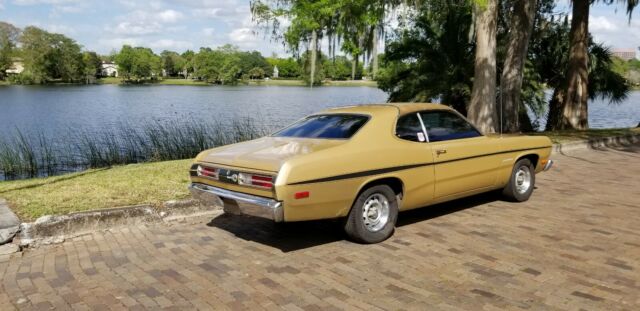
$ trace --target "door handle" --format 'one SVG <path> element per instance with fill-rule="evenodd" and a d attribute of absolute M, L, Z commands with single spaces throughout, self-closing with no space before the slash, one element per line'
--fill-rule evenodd
<path fill-rule="evenodd" d="M 438 149 L 440 150 L 436 150 L 436 154 L 439 155 L 448 153 L 447 152 L 447 150 L 445 149 Z"/>

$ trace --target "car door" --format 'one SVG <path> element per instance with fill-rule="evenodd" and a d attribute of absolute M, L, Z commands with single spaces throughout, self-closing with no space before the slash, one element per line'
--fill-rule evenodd
<path fill-rule="evenodd" d="M 499 146 L 495 146 L 493 140 L 483 135 L 461 116 L 451 111 L 445 110 L 420 112 L 420 116 L 425 126 L 427 136 L 433 152 L 435 171 L 435 186 L 434 195 L 435 199 L 462 194 L 481 189 L 487 189 L 495 186 L 500 161 L 499 157 L 491 154 L 498 152 Z"/>
<path fill-rule="evenodd" d="M 398 118 L 395 133 L 399 140 L 396 150 L 406 163 L 417 164 L 415 165 L 408 165 L 413 167 L 403 171 L 402 174 L 405 191 L 405 196 L 403 204 L 404 209 L 409 209 L 423 206 L 428 204 L 434 199 L 434 188 L 435 180 L 433 164 L 433 154 L 431 150 L 431 146 L 427 143 L 427 137 L 417 112 L 412 112 Z"/>

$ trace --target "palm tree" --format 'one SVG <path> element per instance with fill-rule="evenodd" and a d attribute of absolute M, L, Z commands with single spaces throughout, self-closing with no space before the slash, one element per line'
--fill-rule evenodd
<path fill-rule="evenodd" d="M 572 0 L 572 15 L 571 28 L 569 38 L 570 42 L 568 64 L 565 76 L 562 82 L 562 88 L 559 90 L 551 108 L 548 127 L 554 129 L 578 129 L 583 130 L 588 128 L 588 110 L 587 106 L 590 92 L 589 89 L 589 67 L 588 46 L 589 36 L 588 25 L 591 0 Z M 617 1 L 627 3 L 627 13 L 630 19 L 634 8 L 639 4 L 639 0 L 621 0 Z M 613 3 L 613 0 L 604 0 L 605 3 Z"/>
<path fill-rule="evenodd" d="M 497 127 L 497 111 L 495 103 L 496 93 L 496 37 L 498 16 L 497 12 L 498 8 L 497 0 L 474 0 L 475 25 L 476 43 L 474 71 L 474 82 L 467 117 L 477 128 L 486 133 L 495 132 Z"/>

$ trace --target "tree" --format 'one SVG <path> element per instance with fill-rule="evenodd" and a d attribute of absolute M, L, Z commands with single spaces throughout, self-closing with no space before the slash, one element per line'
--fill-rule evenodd
<path fill-rule="evenodd" d="M 20 29 L 8 23 L 0 22 L 0 79 L 4 79 L 6 75 L 6 70 L 10 69 L 13 65 L 14 49 L 15 49 L 20 31 Z"/>
<path fill-rule="evenodd" d="M 101 66 L 102 62 L 99 56 L 94 52 L 87 51 L 83 53 L 83 72 L 85 76 L 85 80 L 87 84 L 88 84 L 95 80 L 96 76 L 100 74 Z"/>
<path fill-rule="evenodd" d="M 526 61 L 529 42 L 533 28 L 537 4 L 537 0 L 517 0 L 514 5 L 510 26 L 510 31 L 507 46 L 507 52 L 500 81 L 501 119 L 500 129 L 506 132 L 518 132 L 520 128 L 519 120 L 520 116 L 522 86 L 524 74 L 524 66 Z"/>
<path fill-rule="evenodd" d="M 578 129 L 583 130 L 588 129 L 588 118 L 589 80 L 588 74 L 589 68 L 588 46 L 589 36 L 588 28 L 590 5 L 593 2 L 589 0 L 572 0 L 572 13 L 571 28 L 569 38 L 570 39 L 568 64 L 564 78 L 562 82 L 562 89 L 555 96 L 551 103 L 548 129 Z M 626 0 L 627 8 L 627 13 L 630 19 L 634 9 L 640 2 L 636 0 Z M 609 0 L 605 0 L 604 3 L 612 3 L 615 1 Z"/>
<path fill-rule="evenodd" d="M 180 74 L 183 70 L 184 64 L 185 66 L 185 61 L 181 55 L 175 52 L 164 50 L 160 55 L 162 64 L 162 68 L 167 76 L 175 76 Z"/>
<path fill-rule="evenodd" d="M 393 40 L 388 41 L 386 52 L 381 60 L 381 66 L 378 76 L 378 84 L 381 89 L 389 93 L 389 101 L 406 102 L 414 101 L 423 102 L 439 100 L 444 104 L 451 106 L 462 114 L 466 114 L 466 108 L 469 102 L 473 74 L 474 46 L 469 36 L 472 19 L 472 8 L 468 2 L 456 3 L 448 1 L 433 1 L 426 3 L 417 10 L 417 14 L 413 19 L 412 27 L 397 29 L 393 35 Z"/>
<path fill-rule="evenodd" d="M 44 83 L 58 79 L 67 82 L 77 81 L 83 77 L 83 65 L 81 47 L 73 40 L 61 34 L 53 34 L 32 26 L 25 28 L 20 38 L 21 49 L 25 67 L 24 75 L 29 77 L 34 81 L 26 81 L 36 83 Z"/>
<path fill-rule="evenodd" d="M 485 133 L 495 132 L 497 127 L 497 117 L 495 101 L 496 97 L 496 43 L 497 21 L 497 0 L 491 0 L 481 1 L 477 0 L 474 6 L 476 43 L 473 87 L 469 106 L 467 116 L 472 123 L 480 130 Z"/>
<path fill-rule="evenodd" d="M 261 79 L 265 76 L 265 72 L 263 68 L 259 67 L 255 67 L 248 71 L 248 75 L 250 79 Z"/>
<path fill-rule="evenodd" d="M 125 81 L 130 82 L 139 82 L 143 80 L 151 78 L 152 79 L 161 71 L 162 65 L 160 57 L 154 54 L 152 50 L 147 48 L 139 47 L 134 48 L 125 44 L 115 58 L 118 65 L 120 75 L 124 77 Z"/>
<path fill-rule="evenodd" d="M 309 81 L 311 86 L 321 82 L 316 79 L 317 74 L 316 70 L 318 58 L 319 42 L 323 35 L 327 35 L 330 43 L 335 30 L 335 15 L 338 11 L 340 7 L 340 1 L 332 0 L 251 0 L 251 9 L 254 20 L 259 24 L 267 25 L 271 27 L 273 37 L 284 42 L 296 55 L 300 50 L 300 45 L 305 43 L 310 54 L 307 58 L 309 65 L 303 67 L 309 69 Z M 284 18 L 290 19 L 290 24 L 286 29 L 282 35 L 280 32 L 280 20 Z"/>

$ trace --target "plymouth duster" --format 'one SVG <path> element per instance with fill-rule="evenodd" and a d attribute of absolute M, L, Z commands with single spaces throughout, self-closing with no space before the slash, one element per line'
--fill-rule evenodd
<path fill-rule="evenodd" d="M 528 200 L 534 189 L 536 174 L 549 169 L 553 163 L 550 157 L 552 144 L 548 137 L 540 136 L 483 134 L 456 111 L 444 105 L 407 103 L 353 106 L 328 110 L 308 116 L 269 136 L 249 141 L 206 150 L 198 155 L 190 171 L 191 181 L 190 190 L 195 197 L 207 203 L 223 206 L 225 212 L 266 218 L 276 222 L 287 222 L 339 218 L 344 219 L 344 228 L 350 238 L 361 243 L 378 243 L 392 235 L 399 212 L 500 189 L 506 199 L 517 202 Z"/>

